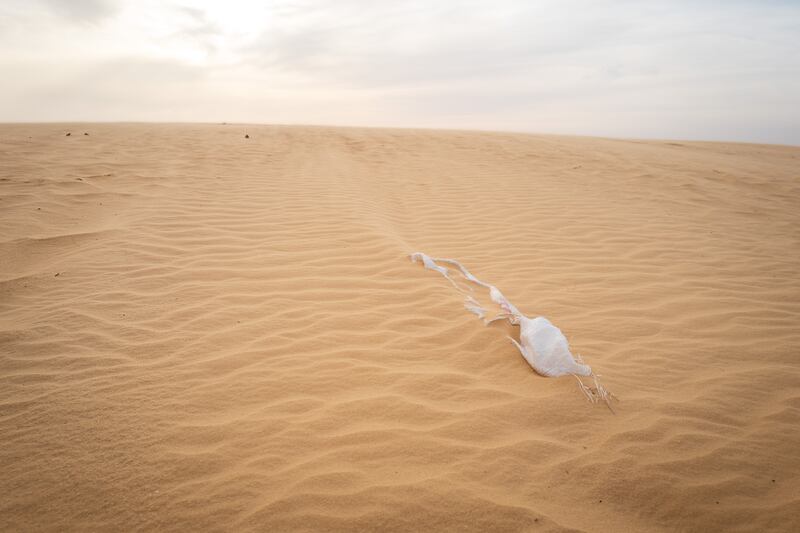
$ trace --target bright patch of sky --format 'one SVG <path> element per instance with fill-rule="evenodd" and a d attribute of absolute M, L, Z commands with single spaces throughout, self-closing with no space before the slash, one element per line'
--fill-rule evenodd
<path fill-rule="evenodd" d="M 0 5 L 0 121 L 185 121 L 319 124 L 460 128 L 635 137 L 729 140 L 800 144 L 800 1 L 670 1 L 506 0 L 482 1 L 242 0 L 177 2 L 146 0 L 4 0 Z"/>

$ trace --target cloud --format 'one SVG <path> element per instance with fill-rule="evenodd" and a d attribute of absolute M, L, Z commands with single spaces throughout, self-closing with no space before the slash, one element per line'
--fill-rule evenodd
<path fill-rule="evenodd" d="M 159 120 L 166 106 L 180 111 L 188 121 L 189 113 L 195 113 L 198 106 L 197 98 L 205 82 L 205 73 L 203 69 L 175 61 L 163 60 L 148 60 L 137 58 L 120 58 L 91 66 L 66 76 L 43 76 L 38 79 L 35 88 L 17 86 L 16 103 L 24 112 L 10 115 L 6 120 L 21 121 L 53 120 L 52 116 L 57 113 L 60 120 Z"/>
<path fill-rule="evenodd" d="M 97 22 L 116 14 L 119 10 L 119 5 L 114 0 L 40 0 L 41 4 L 51 12 L 59 16 L 74 22 L 83 22 L 92 23 Z"/>
<path fill-rule="evenodd" d="M 222 28 L 215 22 L 210 20 L 206 12 L 201 9 L 191 7 L 179 6 L 177 10 L 179 14 L 183 15 L 177 30 L 171 34 L 171 38 L 189 40 L 194 42 L 201 47 L 209 54 L 213 53 L 218 49 L 214 41 L 222 35 Z"/>
<path fill-rule="evenodd" d="M 800 72 L 800 4 L 784 1 L 732 0 L 723 6 L 711 0 L 657 2 L 566 0 L 496 0 L 490 4 L 478 0 L 370 2 L 362 0 L 244 0 L 177 2 L 83 0 L 73 3 L 38 0 L 48 10 L 32 14 L 20 0 L 7 0 L 0 8 L 0 69 L 17 75 L 0 88 L 0 120 L 28 114 L 60 120 L 68 109 L 110 119 L 232 120 L 500 129 L 604 135 L 756 140 L 800 143 Z M 61 99 L 70 105 L 37 106 L 36 97 Z"/>
<path fill-rule="evenodd" d="M 553 3 L 510 2 L 488 6 L 482 3 L 436 4 L 405 2 L 393 9 L 364 8 L 359 2 L 336 3 L 307 2 L 303 13 L 292 11 L 272 27 L 266 28 L 259 39 L 243 52 L 247 60 L 268 70 L 297 74 L 300 78 L 355 87 L 423 86 L 492 80 L 499 84 L 505 81 L 517 83 L 521 79 L 546 81 L 544 77 L 559 69 L 561 75 L 596 76 L 603 72 L 621 77 L 632 70 L 643 71 L 641 66 L 624 65 L 625 55 L 616 53 L 628 36 L 634 34 L 637 21 L 618 16 L 617 12 L 585 3 L 564 10 Z"/>

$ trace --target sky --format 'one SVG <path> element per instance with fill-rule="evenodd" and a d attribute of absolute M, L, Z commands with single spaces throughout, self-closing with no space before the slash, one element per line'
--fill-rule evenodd
<path fill-rule="evenodd" d="M 800 0 L 657 1 L 505 0 L 371 0 L 227 0 L 223 1 L 79 0 L 0 0 L 0 122 L 132 121 L 315 124 L 500 130 L 618 137 L 742 141 L 800 145 Z"/>

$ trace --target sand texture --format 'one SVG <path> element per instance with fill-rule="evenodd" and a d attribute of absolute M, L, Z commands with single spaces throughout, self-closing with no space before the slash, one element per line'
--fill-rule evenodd
<path fill-rule="evenodd" d="M 227 125 L 0 125 L 0 531 L 74 530 L 225 531 L 799 531 L 800 514 L 800 148 L 738 144 L 635 141 L 475 132 Z M 546 379 L 534 374 L 508 339 L 509 325 L 482 326 L 443 277 L 407 260 L 411 251 L 458 259 L 480 278 L 494 284 L 527 316 L 547 315 L 620 400 L 615 413 L 586 401 L 572 378 Z"/>

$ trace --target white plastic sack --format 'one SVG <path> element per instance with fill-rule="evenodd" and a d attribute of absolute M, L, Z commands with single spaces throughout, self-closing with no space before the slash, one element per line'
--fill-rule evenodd
<path fill-rule="evenodd" d="M 410 254 L 412 262 L 421 262 L 426 268 L 437 271 L 450 281 L 453 286 L 466 297 L 465 307 L 488 324 L 497 320 L 507 319 L 511 324 L 520 326 L 520 340 L 510 339 L 531 367 L 541 376 L 552 377 L 571 375 L 576 377 L 583 393 L 593 404 L 603 400 L 610 409 L 613 395 L 600 385 L 598 377 L 589 366 L 584 364 L 581 358 L 573 356 L 569 348 L 568 341 L 559 328 L 543 317 L 529 318 L 521 313 L 497 288 L 478 279 L 456 260 L 450 259 L 432 258 L 421 252 Z M 489 298 L 500 307 L 500 313 L 488 320 L 487 311 L 474 296 L 472 287 L 465 288 L 450 276 L 448 268 L 438 263 L 454 265 L 464 279 L 488 290 Z M 584 384 L 581 380 L 580 376 L 592 378 L 593 386 Z"/>

